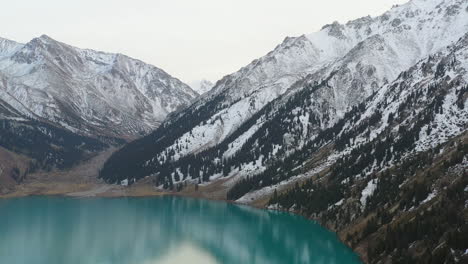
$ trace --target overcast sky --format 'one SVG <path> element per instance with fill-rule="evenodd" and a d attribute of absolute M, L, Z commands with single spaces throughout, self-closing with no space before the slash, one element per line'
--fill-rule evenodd
<path fill-rule="evenodd" d="M 254 59 L 264 55 L 271 50 L 287 36 L 296 36 L 317 31 L 324 25 L 336 21 L 343 22 L 366 15 L 377 16 L 396 4 L 404 3 L 408 0 L 241 0 L 67 0 L 13 0 L 3 2 L 0 11 L 0 36 L 24 43 L 35 37 L 46 34 L 57 40 L 82 48 L 88 48 L 110 52 L 119 52 L 155 65 L 188 83 L 205 78 L 214 82 L 226 74 L 234 72 Z"/>

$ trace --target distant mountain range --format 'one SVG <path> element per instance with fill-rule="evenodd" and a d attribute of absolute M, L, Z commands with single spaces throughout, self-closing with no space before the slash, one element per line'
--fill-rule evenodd
<path fill-rule="evenodd" d="M 214 84 L 211 82 L 207 80 L 203 79 L 203 80 L 193 82 L 190 84 L 191 88 L 200 94 L 203 94 L 209 91 L 213 88 Z"/>
<path fill-rule="evenodd" d="M 136 138 L 149 132 L 157 127 L 169 113 L 188 105 L 199 95 L 187 85 L 156 67 L 120 54 L 114 54 L 76 48 L 54 40 L 45 35 L 23 44 L 0 38 L 0 99 L 17 111 L 31 119 L 44 119 L 69 130 L 84 135 L 95 135 L 128 138 Z"/>

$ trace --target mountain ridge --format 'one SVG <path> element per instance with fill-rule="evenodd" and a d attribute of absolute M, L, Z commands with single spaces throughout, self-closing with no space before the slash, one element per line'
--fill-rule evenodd
<path fill-rule="evenodd" d="M 0 71 L 3 76 L 3 90 L 7 92 L 34 114 L 79 133 L 115 136 L 122 137 L 135 137 L 144 134 L 153 129 L 171 112 L 184 107 L 191 103 L 199 95 L 188 86 L 159 68 L 121 54 L 100 52 L 88 49 L 80 49 L 61 42 L 56 41 L 46 35 L 42 35 L 25 44 L 18 44 L 2 53 L 10 56 L 2 56 L 0 62 Z M 106 127 L 113 127 L 115 131 L 106 131 Z M 33 117 L 28 112 L 22 113 Z M 74 100 L 70 101 L 71 96 Z"/>
<path fill-rule="evenodd" d="M 185 107 L 173 107 L 165 120 L 151 133 L 135 140 L 113 153 L 99 172 L 99 178 L 126 194 L 135 186 L 146 186 L 150 193 L 161 192 L 224 200 L 276 210 L 298 213 L 334 231 L 368 263 L 454 263 L 467 261 L 468 229 L 468 19 L 468 2 L 464 0 L 413 0 L 403 5 L 397 6 L 377 17 L 364 17 L 341 24 L 337 22 L 324 26 L 319 32 L 287 38 L 269 53 L 216 82 L 213 88 Z M 7 74 L 48 70 L 46 74 L 37 75 L 60 82 L 60 76 L 81 75 L 89 73 L 77 66 L 85 57 L 95 72 L 106 73 L 105 77 L 126 80 L 145 72 L 133 70 L 136 63 L 121 55 L 110 56 L 85 50 L 75 51 L 56 43 L 44 36 L 30 42 L 25 50 L 12 42 L 1 42 L 5 51 L 0 54 L 0 68 L 6 63 L 1 54 L 14 54 L 13 59 L 24 64 L 45 60 L 50 62 L 30 67 L 8 68 L 12 72 L 1 73 L 0 92 L 0 116 L 4 116 L 0 137 L 1 145 L 36 158 L 35 167 L 49 169 L 71 167 L 77 156 L 82 158 L 120 142 L 113 138 L 85 138 L 29 118 L 46 119 L 49 112 L 40 107 L 29 113 L 27 86 L 41 84 L 41 78 L 27 80 L 22 85 L 12 82 Z M 152 130 L 144 117 L 141 122 L 130 119 L 122 131 L 137 133 Z M 67 115 L 79 120 L 82 115 L 80 105 L 67 104 Z M 21 182 L 26 176 L 23 168 L 5 168 L 13 174 L 12 181 Z M 131 85 L 136 96 L 144 101 L 151 89 L 139 89 Z M 57 51 L 65 56 L 58 58 L 35 52 L 36 48 L 49 55 Z M 46 142 L 39 150 L 33 147 L 36 138 Z M 139 111 L 137 118 L 148 116 L 145 108 Z M 33 91 L 47 99 L 56 95 Z M 109 129 L 109 123 L 100 123 L 95 126 Z M 91 108 L 88 117 L 100 116 Z M 133 106 L 125 103 L 117 105 L 124 109 Z M 104 77 L 99 82 L 107 83 Z"/>
<path fill-rule="evenodd" d="M 269 151 L 265 152 L 262 162 L 269 162 L 267 157 L 275 157 L 280 147 L 282 155 L 289 155 L 297 143 L 315 135 L 305 131 L 317 131 L 331 126 L 349 110 L 374 93 L 383 85 L 396 78 L 398 74 L 412 66 L 419 60 L 457 40 L 468 31 L 468 22 L 464 19 L 466 4 L 461 0 L 437 1 L 415 0 L 397 7 L 375 18 L 366 17 L 349 22 L 344 25 L 336 23 L 326 26 L 319 33 L 292 38 L 287 38 L 271 52 L 231 75 L 225 77 L 218 81 L 213 89 L 184 111 L 174 114 L 164 125 L 146 139 L 145 144 L 153 144 L 153 149 L 144 151 L 146 156 L 140 156 L 141 160 L 132 171 L 137 171 L 143 166 L 146 176 L 166 172 L 166 168 L 177 166 L 177 160 L 185 157 L 208 160 L 230 158 L 211 152 L 232 153 L 243 147 L 252 135 L 262 136 L 261 142 L 271 142 L 268 138 L 268 130 L 258 131 L 274 112 L 259 116 L 258 113 L 272 102 L 283 104 L 297 92 L 320 83 L 334 73 L 327 83 L 328 89 L 320 89 L 310 95 L 314 98 L 310 103 L 313 111 L 300 117 L 302 135 L 290 132 L 291 137 L 278 137 L 273 145 L 263 146 Z M 260 172 L 265 166 L 256 165 L 259 156 L 254 155 L 255 160 L 246 160 L 234 166 L 244 168 L 242 177 Z M 208 169 L 210 175 L 203 180 L 216 179 L 221 175 L 219 169 Z M 125 179 L 124 170 L 113 174 L 119 180 Z M 428 35 L 424 38 L 420 37 L 421 32 Z M 252 167 L 249 173 L 244 167 Z M 307 124 L 308 119 L 316 121 Z M 319 44 L 314 45 L 314 38 Z"/>

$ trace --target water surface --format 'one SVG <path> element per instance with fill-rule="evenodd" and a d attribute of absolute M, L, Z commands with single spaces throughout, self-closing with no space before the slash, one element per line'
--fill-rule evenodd
<path fill-rule="evenodd" d="M 210 264 L 240 264 L 249 263 L 270 264 L 301 263 L 361 263 L 355 254 L 338 240 L 334 234 L 316 224 L 301 217 L 284 213 L 261 210 L 226 203 L 167 196 L 155 198 L 79 199 L 52 197 L 31 197 L 15 199 L 0 200 L 0 263 L 71 264 L 167 264 L 171 263 Z"/>

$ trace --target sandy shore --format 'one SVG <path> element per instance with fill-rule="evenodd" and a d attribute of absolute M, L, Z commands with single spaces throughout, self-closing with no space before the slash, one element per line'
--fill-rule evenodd
<path fill-rule="evenodd" d="M 171 193 L 161 191 L 150 185 L 141 184 L 137 184 L 127 187 L 117 185 L 113 185 L 101 183 L 65 183 L 67 182 L 53 183 L 48 182 L 40 183 L 37 182 L 33 183 L 27 183 L 19 186 L 12 192 L 0 196 L 0 198 L 15 198 L 19 197 L 47 195 L 75 197 L 77 198 L 96 197 L 129 197 L 160 196 Z"/>

